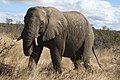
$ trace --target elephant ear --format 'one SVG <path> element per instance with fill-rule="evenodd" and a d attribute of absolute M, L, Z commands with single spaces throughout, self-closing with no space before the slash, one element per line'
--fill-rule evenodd
<path fill-rule="evenodd" d="M 62 12 L 61 12 L 55 8 L 49 8 L 51 7 L 47 8 L 48 20 L 48 24 L 46 28 L 45 32 L 42 39 L 43 41 L 47 41 L 52 39 L 56 37 L 56 36 L 60 34 L 66 29 L 67 25 L 67 21 Z"/>

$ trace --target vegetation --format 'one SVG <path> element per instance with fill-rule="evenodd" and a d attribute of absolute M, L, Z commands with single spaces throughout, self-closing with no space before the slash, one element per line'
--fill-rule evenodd
<path fill-rule="evenodd" d="M 95 43 L 94 41 L 95 48 L 109 48 L 115 46 L 120 46 L 120 31 L 114 31 L 110 30 L 105 26 L 102 26 L 106 28 L 101 29 L 96 29 L 92 28 L 94 29 L 95 39 Z M 10 25 L 2 23 L 0 25 L 0 33 L 2 33 L 9 34 L 11 38 L 15 38 L 19 37 L 23 29 L 23 26 L 25 26 L 18 21 L 17 24 L 8 24 Z"/>
<path fill-rule="evenodd" d="M 95 30 L 94 28 L 95 38 L 95 45 L 96 49 L 95 51 L 102 66 L 103 70 L 100 69 L 97 64 L 96 60 L 92 54 L 91 58 L 91 62 L 94 73 L 90 73 L 85 70 L 83 66 L 78 70 L 73 70 L 74 67 L 72 62 L 67 58 L 63 58 L 62 61 L 62 70 L 63 70 L 62 74 L 55 74 L 53 70 L 52 64 L 49 52 L 50 51 L 46 48 L 44 48 L 40 60 L 36 69 L 33 74 L 28 75 L 26 72 L 27 72 L 28 57 L 24 56 L 22 48 L 22 41 L 18 41 L 17 43 L 12 42 L 13 38 L 19 37 L 21 32 L 22 32 L 23 26 L 23 24 L 0 24 L 0 80 L 119 80 L 120 78 L 120 37 L 120 32 L 118 31 L 100 30 Z"/>
<path fill-rule="evenodd" d="M 120 32 L 118 31 L 102 30 L 94 30 L 95 36 L 95 43 L 94 43 L 96 48 L 110 48 L 114 46 L 120 46 Z"/>
<path fill-rule="evenodd" d="M 10 36 L 8 37 L 15 38 L 19 37 L 21 33 L 23 28 L 23 24 L 10 24 L 0 23 L 0 33 L 4 34 L 8 34 Z"/>
<path fill-rule="evenodd" d="M 6 18 L 6 23 L 8 24 L 12 24 L 13 22 L 13 20 L 9 18 Z"/>

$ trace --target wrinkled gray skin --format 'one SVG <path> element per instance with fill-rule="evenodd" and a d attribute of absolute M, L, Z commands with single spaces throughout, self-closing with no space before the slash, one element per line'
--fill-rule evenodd
<path fill-rule="evenodd" d="M 31 68 L 35 67 L 36 63 L 37 64 L 44 46 L 50 49 L 51 56 L 54 69 L 56 70 L 54 71 L 61 73 L 61 64 L 62 56 L 70 58 L 71 60 L 74 64 L 75 68 L 78 68 L 80 64 L 78 62 L 82 60 L 86 69 L 90 68 L 90 56 L 92 52 L 93 43 L 94 39 L 94 35 L 89 23 L 87 20 L 81 13 L 73 11 L 67 12 L 61 12 L 55 8 L 51 7 L 31 7 L 33 8 L 29 8 L 24 18 L 25 27 L 24 28 L 22 33 L 21 36 L 23 40 L 23 45 L 24 53 L 26 56 L 30 56 L 28 67 Z M 35 38 L 37 38 L 38 42 L 38 46 L 36 45 L 35 44 Z"/>

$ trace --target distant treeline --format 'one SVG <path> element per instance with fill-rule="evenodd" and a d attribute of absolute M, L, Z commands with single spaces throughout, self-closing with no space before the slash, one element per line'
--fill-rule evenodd
<path fill-rule="evenodd" d="M 120 31 L 104 30 L 102 30 L 94 29 L 95 39 L 94 44 L 96 48 L 110 48 L 116 46 L 120 46 Z"/>
<path fill-rule="evenodd" d="M 16 37 L 20 36 L 21 31 L 22 33 L 23 28 L 23 24 L 12 24 L 0 23 L 0 33 L 9 35 L 9 37 L 14 38 L 18 38 Z"/>

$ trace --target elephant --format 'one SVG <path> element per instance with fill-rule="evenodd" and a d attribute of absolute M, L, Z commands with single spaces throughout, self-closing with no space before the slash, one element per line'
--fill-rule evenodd
<path fill-rule="evenodd" d="M 90 56 L 92 52 L 95 52 L 94 51 L 93 45 L 94 39 L 94 34 L 89 22 L 84 15 L 79 12 L 75 11 L 68 11 L 64 12 L 60 11 L 56 8 L 52 7 L 30 7 L 27 11 L 25 16 L 24 19 L 24 28 L 19 39 L 23 39 L 23 49 L 25 56 L 30 56 L 28 66 L 30 68 L 35 68 L 35 67 L 37 64 L 41 55 L 44 46 L 50 49 L 50 53 L 53 65 L 55 72 L 62 73 L 61 64 L 62 57 L 65 57 L 70 58 L 70 59 L 74 64 L 75 69 L 78 69 L 80 65 L 79 61 L 83 61 L 85 69 L 90 69 L 91 67 L 90 60 Z M 94 53 L 95 56 L 97 57 Z"/>

